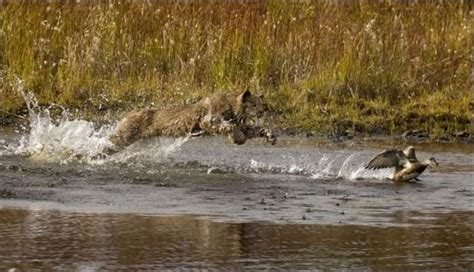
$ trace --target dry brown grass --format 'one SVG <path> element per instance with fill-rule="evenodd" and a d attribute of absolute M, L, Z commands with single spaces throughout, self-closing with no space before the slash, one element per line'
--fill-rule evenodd
<path fill-rule="evenodd" d="M 114 111 L 153 104 L 186 103 L 213 92 L 242 89 L 248 86 L 257 92 L 266 94 L 273 108 L 282 112 L 275 120 L 276 126 L 331 132 L 344 131 L 398 133 L 408 128 L 423 128 L 436 135 L 471 128 L 469 103 L 473 103 L 473 95 L 470 91 L 471 55 L 473 18 L 468 14 L 473 5 L 456 1 L 452 4 L 374 4 L 354 1 L 350 4 L 329 4 L 324 1 L 293 3 L 282 1 L 216 3 L 189 3 L 133 4 L 123 0 L 121 4 L 16 4 L 11 1 L 3 9 L 3 74 L 0 110 L 16 112 L 25 106 L 11 86 L 15 76 L 22 78 L 28 90 L 34 92 L 42 103 L 58 103 L 93 114 L 105 106 Z"/>

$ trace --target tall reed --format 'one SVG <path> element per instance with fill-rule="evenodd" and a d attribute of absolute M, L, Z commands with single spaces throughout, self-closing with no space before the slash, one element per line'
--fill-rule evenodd
<path fill-rule="evenodd" d="M 239 1 L 223 2 L 215 1 L 140 3 L 125 1 L 102 4 L 19 3 L 10 0 L 3 9 L 3 41 L 4 83 L 1 91 L 0 109 L 16 113 L 24 104 L 11 86 L 15 76 L 22 78 L 27 88 L 36 94 L 42 103 L 59 103 L 93 113 L 105 108 L 113 110 L 145 106 L 152 103 L 156 106 L 193 101 L 215 91 L 239 90 L 248 87 L 267 96 L 273 108 L 281 114 L 275 117 L 275 126 L 330 132 L 349 130 L 371 133 L 375 132 L 396 133 L 409 128 L 421 128 L 436 134 L 469 128 L 471 115 L 469 105 L 474 99 L 470 91 L 471 55 L 473 18 L 468 13 L 473 6 L 462 1 L 452 1 L 448 4 L 428 3 L 421 4 L 375 3 L 368 1 L 353 1 L 349 4 L 336 4 L 326 1 Z"/>

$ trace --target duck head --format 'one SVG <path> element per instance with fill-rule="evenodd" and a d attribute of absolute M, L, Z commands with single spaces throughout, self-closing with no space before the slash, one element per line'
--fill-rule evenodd
<path fill-rule="evenodd" d="M 438 164 L 434 157 L 432 157 L 427 160 L 429 166 L 433 167 L 438 166 Z"/>
<path fill-rule="evenodd" d="M 412 146 L 408 146 L 407 148 L 403 150 L 404 154 L 408 157 L 415 157 L 415 148 Z"/>

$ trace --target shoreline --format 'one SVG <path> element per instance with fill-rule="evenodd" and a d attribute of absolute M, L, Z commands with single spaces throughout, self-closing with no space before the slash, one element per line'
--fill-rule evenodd
<path fill-rule="evenodd" d="M 474 134 L 466 130 L 462 131 L 450 132 L 440 136 L 436 137 L 423 130 L 408 130 L 396 133 L 382 133 L 354 132 L 347 130 L 337 133 L 325 131 L 307 130 L 278 126 L 271 127 L 279 137 L 307 139 L 326 141 L 330 143 L 340 143 L 363 142 L 370 140 L 374 140 L 384 142 L 405 142 L 409 144 L 465 144 L 474 145 Z M 21 129 L 25 131 L 29 124 L 28 115 L 16 115 L 14 116 L 0 117 L 0 131 L 9 130 Z M 99 120 L 99 118 L 84 118 L 85 120 L 90 121 L 99 126 L 115 122 L 110 120 Z M 80 115 L 76 119 L 83 119 Z M 112 119 L 116 121 L 120 119 Z"/>

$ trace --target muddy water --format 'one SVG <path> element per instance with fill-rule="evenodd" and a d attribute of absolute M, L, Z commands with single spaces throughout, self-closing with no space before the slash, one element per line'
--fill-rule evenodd
<path fill-rule="evenodd" d="M 35 269 L 95 271 L 106 270 L 154 270 L 180 268 L 195 269 L 217 268 L 221 269 L 246 270 L 277 268 L 286 269 L 360 270 L 375 269 L 402 269 L 451 270 L 473 269 L 473 251 L 472 212 L 459 212 L 433 214 L 428 217 L 415 213 L 393 214 L 393 220 L 402 224 L 410 224 L 410 227 L 384 227 L 349 225 L 299 224 L 277 224 L 258 222 L 236 223 L 225 223 L 188 216 L 173 216 L 165 217 L 130 214 L 110 214 L 76 213 L 48 210 L 4 209 L 0 210 L 0 270 L 15 268 L 24 271 Z"/>
<path fill-rule="evenodd" d="M 386 140 L 362 139 L 340 144 L 322 141 L 296 138 L 281 138 L 276 146 L 269 146 L 258 140 L 253 140 L 242 146 L 233 146 L 222 137 L 168 139 L 162 138 L 139 142 L 112 156 L 98 158 L 97 153 L 109 144 L 107 138 L 114 126 L 101 126 L 81 120 L 72 120 L 65 116 L 56 122 L 49 117 L 49 111 L 38 108 L 30 97 L 30 128 L 25 131 L 0 130 L 0 270 L 12 269 L 77 270 L 83 271 L 131 269 L 203 268 L 256 269 L 280 268 L 287 269 L 419 269 L 474 270 L 474 147 L 468 144 L 438 145 L 415 145 L 419 159 L 435 157 L 441 166 L 426 171 L 417 183 L 394 183 L 388 180 L 394 170 L 366 171 L 363 165 L 379 152 L 388 147 L 405 147 L 407 143 Z"/>
<path fill-rule="evenodd" d="M 474 269 L 474 167 L 472 146 L 418 146 L 420 158 L 435 156 L 440 163 L 440 167 L 426 171 L 420 182 L 395 184 L 386 179 L 392 171 L 371 172 L 363 170 L 363 164 L 384 147 L 384 143 L 356 142 L 342 145 L 291 138 L 283 139 L 275 146 L 268 146 L 257 140 L 238 147 L 228 144 L 225 139 L 217 137 L 186 140 L 157 139 L 139 143 L 111 157 L 98 160 L 86 159 L 71 152 L 50 151 L 27 154 L 14 151 L 21 149 L 21 135 L 3 132 L 0 162 L 0 270 L 15 268 L 23 270 L 39 269 L 72 270 L 196 268 L 261 269 L 275 268 L 294 269 Z"/>

